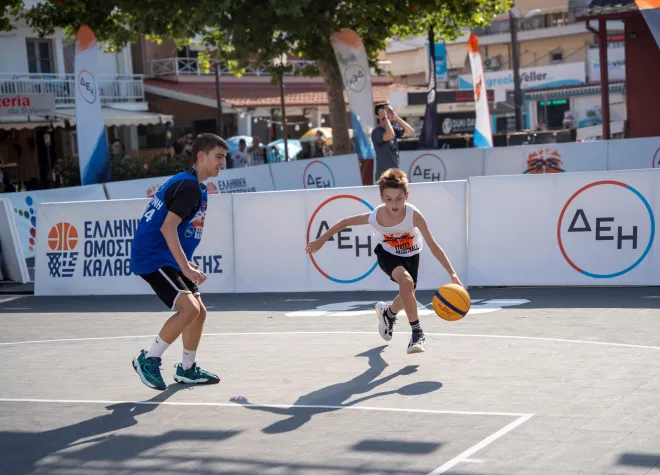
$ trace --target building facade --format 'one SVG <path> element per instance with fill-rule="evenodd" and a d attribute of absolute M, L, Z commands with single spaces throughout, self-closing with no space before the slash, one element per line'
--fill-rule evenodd
<path fill-rule="evenodd" d="M 600 122 L 600 76 L 597 36 L 577 19 L 586 6 L 582 3 L 564 0 L 520 0 L 513 9 L 517 31 L 521 87 L 525 96 L 522 111 L 524 128 L 534 130 L 557 130 L 572 124 L 580 129 L 590 127 L 588 134 L 596 133 Z M 513 53 L 511 29 L 512 24 L 508 12 L 495 18 L 489 27 L 473 30 L 478 35 L 488 89 L 493 89 L 495 97 L 491 110 L 493 132 L 511 132 L 515 130 L 515 112 L 513 98 Z M 426 84 L 428 73 L 428 42 L 425 37 L 391 40 L 382 58 L 390 62 L 398 83 L 419 86 Z M 626 117 L 625 96 L 625 51 L 623 45 L 623 22 L 611 20 L 608 24 L 608 60 L 612 129 L 622 131 Z M 468 31 L 455 40 L 443 42 L 440 37 L 435 40 L 444 47 L 447 70 L 447 82 L 438 81 L 438 88 L 469 90 L 473 88 L 467 49 Z M 448 104 L 439 107 L 439 114 L 467 114 L 467 110 L 448 110 Z M 471 104 L 466 103 L 463 108 L 471 108 Z M 423 115 L 423 110 L 414 113 Z M 578 129 L 578 138 L 583 135 Z"/>
<path fill-rule="evenodd" d="M 3 52 L 3 59 L 0 65 L 0 97 L 11 97 L 34 94 L 54 96 L 56 107 L 54 116 L 0 116 L 0 157 L 5 166 L 2 170 L 15 182 L 30 189 L 40 189 L 55 186 L 53 172 L 60 158 L 77 156 L 77 141 L 75 123 L 75 39 L 66 37 L 61 30 L 50 36 L 40 37 L 23 22 L 17 21 L 13 31 L 0 33 L 0 48 Z M 133 62 L 130 47 L 118 53 L 104 53 L 101 47 L 98 57 L 97 82 L 109 143 L 116 139 L 121 142 L 126 154 L 148 153 L 165 146 L 165 130 L 172 121 L 172 117 L 149 112 L 144 89 L 144 75 L 133 73 Z"/>

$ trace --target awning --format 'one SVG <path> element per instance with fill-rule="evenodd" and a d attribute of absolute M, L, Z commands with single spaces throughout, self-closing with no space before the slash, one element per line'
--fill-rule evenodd
<path fill-rule="evenodd" d="M 465 65 L 466 60 L 468 55 L 467 48 L 467 44 L 446 44 L 446 50 L 448 69 L 462 69 Z"/>
<path fill-rule="evenodd" d="M 539 99 L 543 100 L 544 97 L 552 98 L 553 97 L 565 97 L 588 94 L 599 94 L 601 90 L 601 87 L 599 83 L 592 83 L 590 84 L 572 86 L 564 86 L 549 88 L 535 88 L 525 89 L 523 92 L 525 97 L 531 99 Z M 609 92 L 625 92 L 625 81 L 619 82 L 609 82 Z"/>
<path fill-rule="evenodd" d="M 75 126 L 76 122 L 75 117 L 75 109 L 58 109 L 56 112 L 56 117 L 50 118 L 38 116 L 29 116 L 0 117 L 0 129 L 12 130 L 13 129 L 19 130 L 24 129 L 29 130 L 41 127 L 51 126 L 55 128 L 63 128 L 67 126 Z M 127 126 L 154 125 L 170 123 L 174 123 L 172 115 L 161 114 L 144 111 L 134 111 L 109 108 L 103 107 L 102 111 L 106 127 L 117 126 Z"/>

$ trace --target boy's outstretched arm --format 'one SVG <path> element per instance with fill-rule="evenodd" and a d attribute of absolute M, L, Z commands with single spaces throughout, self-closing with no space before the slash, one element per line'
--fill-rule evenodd
<path fill-rule="evenodd" d="M 367 225 L 370 213 L 366 213 L 362 214 L 343 218 L 331 227 L 317 239 L 307 244 L 305 251 L 309 254 L 317 252 L 333 235 L 348 227 L 358 225 Z"/>
<path fill-rule="evenodd" d="M 413 218 L 414 224 L 420 231 L 431 252 L 450 275 L 452 282 L 463 287 L 464 287 L 459 279 L 444 250 L 439 246 L 430 230 L 426 221 L 422 214 L 416 211 Z"/>

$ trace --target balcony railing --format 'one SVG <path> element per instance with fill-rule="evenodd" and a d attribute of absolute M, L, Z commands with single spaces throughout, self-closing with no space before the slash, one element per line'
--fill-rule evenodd
<path fill-rule="evenodd" d="M 551 8 L 543 9 L 542 13 L 519 22 L 518 27 L 519 31 L 526 31 L 556 28 L 565 26 L 576 23 L 576 19 L 585 13 L 585 7 L 572 7 L 567 10 L 563 6 L 561 11 L 555 11 Z M 508 19 L 506 20 L 495 20 L 488 26 L 484 28 L 475 28 L 473 31 L 479 36 L 486 36 L 510 33 L 510 23 Z"/>
<path fill-rule="evenodd" d="M 57 105 L 75 105 L 75 90 L 76 82 L 74 74 L 40 74 L 18 73 L 0 73 L 0 94 L 54 94 Z M 132 102 L 144 101 L 144 75 L 99 75 L 97 78 L 99 95 L 102 104 Z"/>
<path fill-rule="evenodd" d="M 150 60 L 150 69 L 151 77 L 173 76 L 184 75 L 211 75 L 215 73 L 213 68 L 208 72 L 204 72 L 199 63 L 198 58 L 168 58 L 164 59 Z M 243 75 L 247 76 L 270 76 L 270 72 L 267 63 L 250 64 Z M 292 69 L 284 74 L 292 76 L 298 71 L 308 66 L 314 65 L 314 61 L 302 60 L 287 61 L 287 65 Z M 220 75 L 228 76 L 231 75 L 227 67 L 221 64 L 220 71 Z M 380 66 L 382 70 L 387 70 L 388 62 L 381 62 Z"/>

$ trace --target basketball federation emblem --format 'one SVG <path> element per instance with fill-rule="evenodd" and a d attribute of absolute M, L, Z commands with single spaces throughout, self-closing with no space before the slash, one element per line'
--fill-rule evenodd
<path fill-rule="evenodd" d="M 48 234 L 48 245 L 51 251 L 47 253 L 49 273 L 51 277 L 58 277 L 68 278 L 73 276 L 79 252 L 75 251 L 79 241 L 79 235 L 77 230 L 72 224 L 65 222 L 61 222 L 54 225 L 50 230 Z"/>

